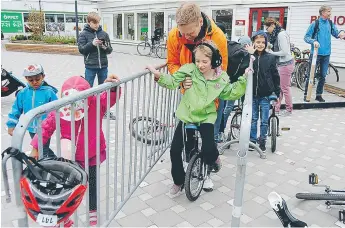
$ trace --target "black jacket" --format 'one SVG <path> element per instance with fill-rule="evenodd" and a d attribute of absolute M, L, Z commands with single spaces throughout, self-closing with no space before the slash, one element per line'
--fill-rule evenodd
<path fill-rule="evenodd" d="M 96 31 L 91 28 L 88 24 L 86 24 L 83 31 L 80 34 L 78 40 L 78 47 L 79 51 L 83 56 L 84 54 L 84 59 L 85 67 L 88 68 L 103 68 L 108 67 L 108 63 L 107 54 L 109 54 L 113 51 L 108 34 L 104 31 L 102 29 L 100 25 L 97 31 Z M 103 39 L 105 42 L 106 49 L 105 50 L 100 46 L 98 47 L 93 45 L 92 42 L 96 37 L 99 39 Z"/>
<path fill-rule="evenodd" d="M 227 73 L 229 76 L 231 84 L 237 81 L 239 77 L 244 75 L 245 71 L 249 66 L 250 60 L 250 54 L 244 49 L 242 45 L 236 42 L 232 41 L 228 41 L 228 62 Z"/>
<path fill-rule="evenodd" d="M 280 78 L 276 62 L 276 58 L 275 56 L 264 51 L 259 57 L 257 52 L 254 53 L 255 59 L 253 63 L 253 96 L 263 97 L 271 95 L 274 91 L 279 98 L 280 92 Z"/>

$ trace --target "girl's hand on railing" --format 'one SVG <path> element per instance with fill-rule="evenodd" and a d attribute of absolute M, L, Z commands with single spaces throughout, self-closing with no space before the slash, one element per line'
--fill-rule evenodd
<path fill-rule="evenodd" d="M 114 74 L 110 74 L 109 76 L 108 74 L 108 78 L 104 81 L 107 82 L 120 82 L 120 78 L 116 75 Z"/>

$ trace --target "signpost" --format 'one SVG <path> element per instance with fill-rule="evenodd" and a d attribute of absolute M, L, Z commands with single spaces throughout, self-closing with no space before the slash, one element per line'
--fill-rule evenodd
<path fill-rule="evenodd" d="M 23 24 L 22 13 L 10 12 L 1 12 L 1 29 L 3 33 L 23 33 L 24 31 Z"/>

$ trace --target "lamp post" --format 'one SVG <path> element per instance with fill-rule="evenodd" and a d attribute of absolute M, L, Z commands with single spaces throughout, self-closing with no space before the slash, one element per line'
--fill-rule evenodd
<path fill-rule="evenodd" d="M 75 11 L 76 25 L 76 39 L 78 40 L 79 33 L 78 20 L 78 13 L 77 0 L 75 0 Z"/>

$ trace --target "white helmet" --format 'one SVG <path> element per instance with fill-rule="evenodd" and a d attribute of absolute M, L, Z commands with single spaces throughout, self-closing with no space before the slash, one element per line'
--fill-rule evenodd
<path fill-rule="evenodd" d="M 28 66 L 24 69 L 23 76 L 26 77 L 30 77 L 35 76 L 41 74 L 45 75 L 44 74 L 44 72 L 43 67 L 39 64 L 32 64 Z"/>

